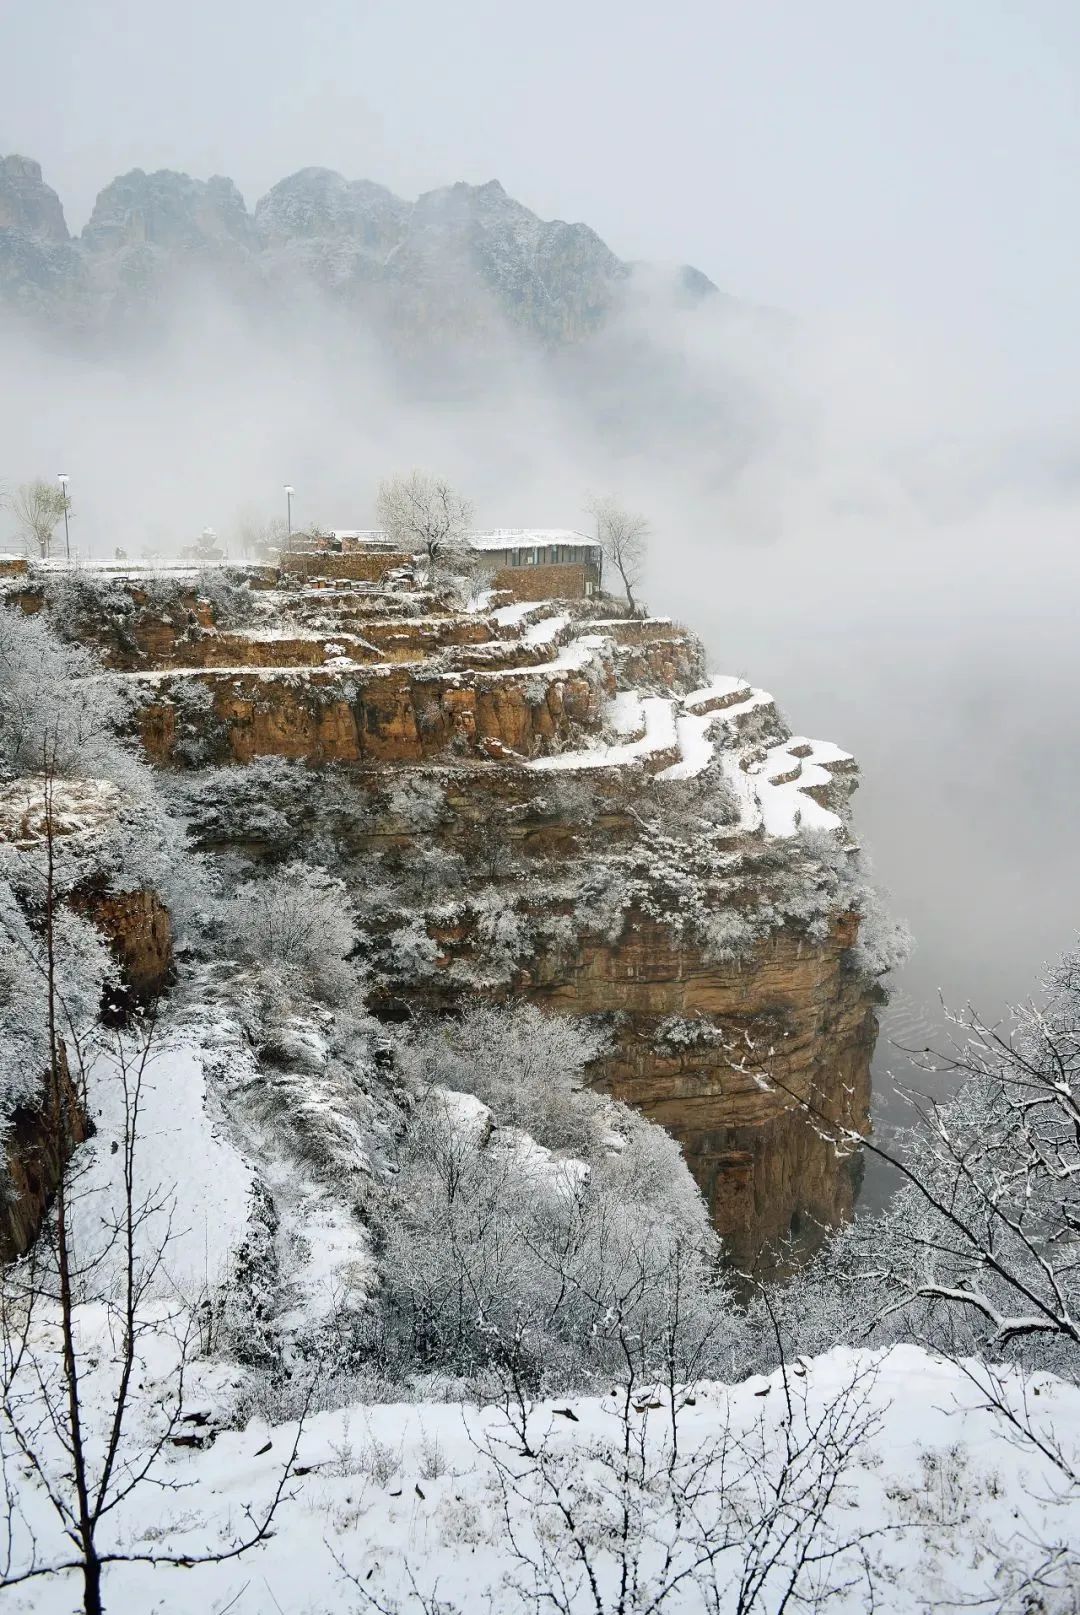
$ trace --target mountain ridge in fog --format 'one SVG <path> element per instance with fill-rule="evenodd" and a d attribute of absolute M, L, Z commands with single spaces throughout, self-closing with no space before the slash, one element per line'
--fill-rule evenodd
<path fill-rule="evenodd" d="M 372 180 L 348 180 L 328 168 L 303 168 L 275 184 L 250 210 L 234 182 L 218 175 L 202 182 L 182 172 L 132 170 L 106 184 L 81 235 L 69 233 L 61 201 L 31 157 L 0 157 L 0 304 L 8 313 L 110 338 L 151 321 L 155 306 L 180 283 L 199 276 L 248 304 L 265 302 L 271 310 L 299 292 L 322 294 L 347 310 L 409 338 L 467 340 L 485 335 L 494 319 L 548 349 L 574 343 L 598 331 L 621 308 L 627 289 L 644 268 L 622 261 L 587 224 L 541 219 L 492 180 L 479 186 L 458 182 L 405 200 Z M 675 302 L 727 301 L 704 273 L 685 265 L 675 270 L 643 270 Z"/>

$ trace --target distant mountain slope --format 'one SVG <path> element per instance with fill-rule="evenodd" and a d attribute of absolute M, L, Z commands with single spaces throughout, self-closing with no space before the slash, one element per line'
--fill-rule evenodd
<path fill-rule="evenodd" d="M 264 296 L 273 307 L 292 294 L 316 289 L 398 331 L 425 338 L 466 338 L 500 319 L 546 346 L 570 345 L 600 328 L 633 271 L 586 224 L 541 220 L 493 180 L 480 186 L 457 183 L 406 201 L 371 180 L 350 181 L 325 168 L 305 168 L 275 184 L 250 213 L 239 191 L 227 177 L 200 181 L 178 172 L 132 170 L 103 188 L 81 237 L 69 235 L 60 199 L 31 158 L 0 157 L 0 310 L 105 332 L 152 318 L 164 290 L 200 275 L 256 303 Z M 684 267 L 672 276 L 672 291 L 700 299 L 717 290 L 701 272 Z"/>

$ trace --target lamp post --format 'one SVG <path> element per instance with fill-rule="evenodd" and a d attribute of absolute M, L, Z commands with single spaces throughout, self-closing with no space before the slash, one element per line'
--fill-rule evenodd
<path fill-rule="evenodd" d="M 58 474 L 57 480 L 60 484 L 63 498 L 63 509 L 65 525 L 65 537 L 66 559 L 70 567 L 71 555 L 70 548 L 68 484 L 70 479 L 67 474 Z"/>
<path fill-rule="evenodd" d="M 292 530 L 292 517 L 291 513 L 292 499 L 295 490 L 292 485 L 284 485 L 284 489 L 287 499 L 287 534 L 291 538 Z"/>

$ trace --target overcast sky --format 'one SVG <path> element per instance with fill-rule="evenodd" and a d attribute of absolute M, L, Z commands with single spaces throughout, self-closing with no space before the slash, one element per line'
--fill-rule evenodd
<path fill-rule="evenodd" d="M 1080 335 L 1076 177 L 1080 169 L 1080 9 L 1075 0 L 666 0 L 548 0 L 544 7 L 503 0 L 304 0 L 185 0 L 0 0 L 0 52 L 8 66 L 0 112 L 0 149 L 37 156 L 78 229 L 105 181 L 132 166 L 230 174 L 252 203 L 276 178 L 311 163 L 382 181 L 406 195 L 460 178 L 476 182 L 495 177 L 540 214 L 589 221 L 622 256 L 690 260 L 733 292 L 800 310 L 867 308 L 985 352 L 994 347 L 1010 376 L 1051 385 Z"/>

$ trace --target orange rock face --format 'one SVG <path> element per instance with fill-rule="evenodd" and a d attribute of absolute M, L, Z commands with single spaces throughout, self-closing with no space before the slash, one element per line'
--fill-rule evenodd
<path fill-rule="evenodd" d="M 5 1194 L 0 1198 L 0 1264 L 24 1255 L 36 1237 L 71 1153 L 88 1135 L 87 1118 L 73 1084 L 61 1044 L 59 1080 L 60 1090 L 58 1105 L 47 1108 L 19 1107 L 11 1118 L 5 1142 L 6 1160 Z"/>
<path fill-rule="evenodd" d="M 169 913 L 154 892 L 136 891 L 114 894 L 82 891 L 74 896 L 72 904 L 100 930 L 112 949 L 120 965 L 126 997 L 136 1003 L 145 1004 L 158 995 L 167 984 L 172 970 L 173 950 L 172 924 Z"/>
<path fill-rule="evenodd" d="M 869 1122 L 870 1064 L 877 1032 L 872 989 L 844 963 L 857 932 L 857 916 L 838 917 L 826 942 L 812 944 L 780 930 L 741 962 L 709 964 L 697 951 L 678 944 L 665 927 L 635 915 L 616 944 L 586 941 L 569 961 L 541 960 L 525 990 L 534 1003 L 574 1015 L 618 1012 L 613 1051 L 596 1066 L 597 1084 L 642 1111 L 678 1138 L 734 1262 L 745 1269 L 769 1246 L 768 1266 L 784 1265 L 793 1258 L 779 1248 L 790 1237 L 797 1252 L 810 1249 L 852 1211 L 857 1176 L 798 1109 L 804 1099 L 830 1119 L 864 1129 Z M 671 1017 L 701 1029 L 701 1042 L 669 1042 L 663 1024 Z"/>
<path fill-rule="evenodd" d="M 197 720 L 201 736 L 218 745 L 220 759 L 244 762 L 260 756 L 276 756 L 313 762 L 416 762 L 447 755 L 485 753 L 490 741 L 525 758 L 572 739 L 576 725 L 595 724 L 607 691 L 575 673 L 534 682 L 525 673 L 493 679 L 422 676 L 390 665 L 367 675 L 362 667 L 348 673 L 319 669 L 265 676 L 244 672 L 199 674 L 197 684 L 210 693 L 212 710 Z M 183 683 L 158 679 L 151 702 L 140 710 L 140 734 L 147 752 L 158 763 L 182 762 Z"/>

